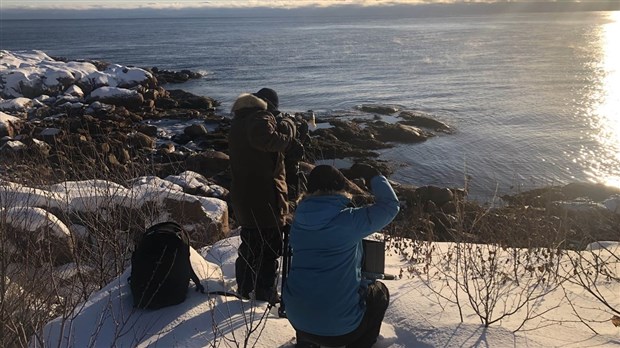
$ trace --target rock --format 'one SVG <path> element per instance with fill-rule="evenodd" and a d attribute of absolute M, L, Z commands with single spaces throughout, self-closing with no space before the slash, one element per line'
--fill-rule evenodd
<path fill-rule="evenodd" d="M 117 87 L 100 87 L 91 92 L 87 99 L 88 102 L 98 101 L 102 103 L 110 104 L 118 106 L 123 106 L 132 110 L 137 110 L 141 108 L 144 102 L 144 97 L 136 91 Z"/>
<path fill-rule="evenodd" d="M 37 264 L 43 264 L 50 261 L 53 265 L 60 265 L 69 262 L 73 259 L 73 239 L 67 226 L 54 215 L 44 209 L 35 207 L 14 207 L 6 209 L 0 209 L 0 215 L 9 228 L 7 234 L 14 244 L 24 251 L 22 255 L 39 255 L 39 259 L 32 259 L 28 260 Z"/>
<path fill-rule="evenodd" d="M 158 152 L 158 154 L 168 154 L 172 153 L 176 151 L 175 146 L 173 142 L 167 142 L 163 144 L 162 144 L 157 148 Z"/>
<path fill-rule="evenodd" d="M 442 132 L 451 133 L 452 129 L 446 124 L 440 121 L 434 119 L 424 114 L 412 111 L 403 111 L 398 115 L 406 121 L 400 123 L 407 125 L 418 127 L 422 127 L 431 129 Z"/>
<path fill-rule="evenodd" d="M 201 124 L 192 124 L 184 129 L 184 134 L 193 139 L 200 137 L 205 136 L 209 133 L 208 132 L 205 126 Z"/>
<path fill-rule="evenodd" d="M 168 92 L 170 97 L 178 102 L 178 107 L 181 108 L 192 109 L 209 110 L 213 108 L 217 104 L 214 99 L 208 97 L 202 96 L 198 96 L 188 92 L 181 90 L 169 90 Z"/>
<path fill-rule="evenodd" d="M 0 149 L 0 153 L 7 155 L 10 154 L 17 154 L 18 152 L 22 152 L 26 150 L 27 146 L 23 143 L 20 141 L 11 140 L 13 141 L 8 141 L 1 146 Z"/>
<path fill-rule="evenodd" d="M 183 227 L 188 230 L 191 236 L 193 246 L 198 247 L 205 246 L 223 238 L 229 233 L 228 216 L 228 208 L 226 202 L 216 198 L 204 197 L 197 197 L 187 200 L 182 200 L 172 199 L 165 197 L 162 205 L 164 209 L 169 215 L 169 219 L 175 221 L 182 223 Z"/>
<path fill-rule="evenodd" d="M 28 98 L 22 97 L 12 99 L 4 100 L 0 101 L 0 111 L 6 111 L 21 112 L 25 111 L 30 108 L 33 104 L 33 100 Z"/>
<path fill-rule="evenodd" d="M 436 186 L 429 185 L 417 188 L 415 191 L 414 197 L 419 203 L 424 204 L 430 201 L 434 203 L 437 207 L 441 207 L 447 203 L 453 200 L 454 196 L 451 190 L 447 188 L 438 187 Z"/>
<path fill-rule="evenodd" d="M 153 125 L 141 124 L 137 126 L 137 131 L 141 132 L 142 133 L 151 137 L 156 137 L 158 134 L 158 128 L 155 126 Z"/>
<path fill-rule="evenodd" d="M 143 133 L 139 132 L 134 132 L 136 133 L 131 134 L 129 138 L 129 144 L 137 149 L 155 149 L 156 143 L 156 141 L 151 137 Z"/>
<path fill-rule="evenodd" d="M 225 170 L 229 167 L 229 156 L 223 152 L 206 150 L 200 153 L 190 155 L 186 160 L 185 163 L 186 170 L 197 172 L 206 177 L 211 177 Z"/>
<path fill-rule="evenodd" d="M 603 205 L 609 210 L 615 213 L 620 214 L 620 195 L 615 195 L 611 197 L 602 202 Z"/>
<path fill-rule="evenodd" d="M 376 139 L 375 135 L 370 128 L 363 128 L 358 124 L 351 122 L 336 120 L 334 120 L 329 123 L 334 127 L 327 129 L 320 129 L 313 133 L 319 135 L 325 139 L 330 140 L 336 143 L 343 142 L 353 145 L 358 148 L 372 150 L 382 149 L 392 147 Z"/>
<path fill-rule="evenodd" d="M 63 131 L 57 128 L 44 128 L 37 136 L 44 141 L 50 144 L 52 144 L 56 141 L 57 137 L 61 136 Z"/>
<path fill-rule="evenodd" d="M 228 190 L 210 181 L 203 176 L 195 172 L 190 171 L 186 171 L 176 175 L 172 175 L 168 176 L 164 179 L 173 183 L 183 188 L 183 191 L 189 194 L 206 197 L 214 197 L 222 199 L 226 199 L 228 195 Z"/>
<path fill-rule="evenodd" d="M 149 69 L 156 77 L 159 82 L 163 84 L 168 83 L 181 83 L 186 82 L 190 79 L 196 79 L 202 77 L 202 75 L 198 73 L 187 70 L 182 70 L 179 72 L 165 70 L 161 70 L 156 67 Z"/>
<path fill-rule="evenodd" d="M 585 197 L 597 202 L 603 201 L 611 196 L 620 194 L 620 188 L 606 186 L 601 184 L 587 183 L 571 183 L 564 186 L 561 191 L 565 196 L 567 200 L 572 200 L 576 198 L 580 198 Z"/>
<path fill-rule="evenodd" d="M 16 129 L 22 122 L 20 118 L 12 116 L 0 111 L 0 137 L 9 136 L 7 137 L 12 137 L 16 135 Z"/>
<path fill-rule="evenodd" d="M 432 133 L 426 132 L 416 127 L 399 124 L 390 124 L 383 122 L 375 122 L 370 127 L 377 135 L 377 139 L 388 142 L 389 141 L 393 142 L 410 143 L 421 142 L 425 141 L 430 137 L 434 136 Z"/>
<path fill-rule="evenodd" d="M 177 101 L 171 98 L 167 97 L 161 97 L 155 101 L 155 105 L 157 108 L 168 109 L 176 108 L 179 105 Z"/>
<path fill-rule="evenodd" d="M 158 90 L 156 89 L 147 89 L 143 94 L 144 98 L 148 100 L 151 100 L 156 101 L 160 96 L 160 94 Z"/>
<path fill-rule="evenodd" d="M 78 86 L 77 85 L 73 85 L 71 86 L 65 90 L 64 94 L 67 96 L 73 96 L 79 98 L 83 98 L 85 94 L 84 93 L 82 89 Z"/>
<path fill-rule="evenodd" d="M 371 113 L 375 113 L 385 115 L 390 115 L 395 113 L 399 111 L 401 109 L 397 106 L 392 105 L 370 104 L 364 104 L 360 106 L 359 105 L 358 109 L 364 112 Z"/>

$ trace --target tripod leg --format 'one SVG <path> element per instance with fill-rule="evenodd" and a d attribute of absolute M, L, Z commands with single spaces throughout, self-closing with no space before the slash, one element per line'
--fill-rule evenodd
<path fill-rule="evenodd" d="M 283 294 L 288 274 L 290 268 L 291 258 L 291 249 L 289 245 L 289 238 L 290 226 L 288 225 L 284 227 L 283 246 L 283 252 L 282 275 L 281 290 L 281 294 Z M 279 309 L 278 310 L 279 317 L 284 318 L 286 317 L 285 302 L 282 295 Z"/>

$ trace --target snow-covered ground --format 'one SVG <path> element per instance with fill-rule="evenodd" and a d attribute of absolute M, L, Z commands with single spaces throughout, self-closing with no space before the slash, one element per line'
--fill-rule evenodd
<path fill-rule="evenodd" d="M 450 255 L 455 249 L 455 243 L 435 243 L 432 249 L 430 278 L 409 269 L 414 264 L 404 261 L 402 254 L 396 254 L 394 247 L 388 250 L 386 261 L 386 272 L 397 274 L 404 270 L 402 279 L 385 282 L 391 293 L 391 300 L 376 347 L 580 347 L 616 346 L 620 344 L 620 330 L 611 323 L 612 314 L 577 285 L 566 281 L 563 287 L 543 287 L 545 295 L 531 302 L 528 307 L 485 328 L 467 300 L 465 294 L 460 289 L 462 320 L 459 311 L 459 304 L 452 300 L 442 299 L 440 295 L 449 295 L 455 287 L 454 268 L 449 271 Z M 277 316 L 277 308 L 269 309 L 266 303 L 221 296 L 194 293 L 192 284 L 187 300 L 182 304 L 154 311 L 133 309 L 127 278 L 128 271 L 95 294 L 67 320 L 59 318 L 46 325 L 42 336 L 50 346 L 77 347 L 95 346 L 108 347 L 243 347 L 245 341 L 248 347 L 293 347 L 295 333 L 287 320 Z M 209 291 L 234 289 L 234 266 L 239 238 L 234 236 L 192 254 L 192 263 Z M 534 288 L 524 273 L 521 283 L 523 287 L 508 285 L 509 292 L 500 296 L 495 316 L 522 300 L 523 288 Z M 583 256 L 585 261 L 596 255 L 618 254 L 619 246 L 616 242 L 595 245 L 591 250 L 567 255 L 563 262 L 565 266 L 578 256 Z M 620 287 L 617 281 L 598 279 L 597 286 L 615 308 L 620 308 Z M 574 308 L 584 318 L 590 320 L 588 324 L 597 334 L 578 321 Z M 463 250 L 478 250 L 476 245 L 462 245 Z M 510 252 L 503 252 L 500 258 L 510 258 Z M 528 309 L 534 310 L 528 315 L 524 314 Z M 524 323 L 518 332 L 512 332 Z M 419 271 L 424 267 L 418 263 Z M 436 273 L 444 276 L 431 276 Z"/>

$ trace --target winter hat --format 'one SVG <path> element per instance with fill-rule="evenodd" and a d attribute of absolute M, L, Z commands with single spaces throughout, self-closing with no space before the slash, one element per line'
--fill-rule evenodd
<path fill-rule="evenodd" d="M 307 193 L 313 193 L 317 191 L 340 191 L 345 190 L 346 180 L 343 174 L 336 168 L 330 165 L 318 165 L 310 173 L 308 178 L 307 189 Z"/>
<path fill-rule="evenodd" d="M 279 105 L 279 99 L 277 94 L 273 89 L 267 88 L 262 88 L 257 92 L 253 94 L 255 96 L 267 102 L 268 104 L 268 110 L 277 110 Z"/>
<path fill-rule="evenodd" d="M 277 110 L 278 108 L 279 101 L 277 92 L 270 88 L 262 88 L 257 92 L 253 94 L 256 97 L 258 97 L 267 102 L 268 107 L 266 108 L 269 110 Z"/>

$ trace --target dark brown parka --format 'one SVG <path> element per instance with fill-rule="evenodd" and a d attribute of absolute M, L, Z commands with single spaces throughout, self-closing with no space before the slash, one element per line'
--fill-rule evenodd
<path fill-rule="evenodd" d="M 287 193 L 287 188 L 284 161 L 284 153 L 294 139 L 295 135 L 295 129 L 289 125 L 278 123 L 274 115 L 267 111 L 267 102 L 251 94 L 241 94 L 233 104 L 232 111 L 234 115 L 229 134 L 229 150 L 231 171 L 232 175 L 231 194 L 232 205 L 237 223 L 242 227 L 251 228 L 274 228 L 284 226 L 288 214 Z"/>

